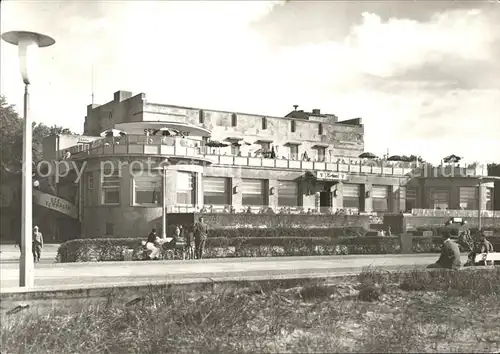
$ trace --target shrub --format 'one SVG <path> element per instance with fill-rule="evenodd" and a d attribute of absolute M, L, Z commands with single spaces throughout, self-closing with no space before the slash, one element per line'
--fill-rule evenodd
<path fill-rule="evenodd" d="M 418 253 L 429 253 L 440 252 L 443 241 L 442 237 L 413 237 L 412 241 L 413 247 L 413 252 Z"/>
<path fill-rule="evenodd" d="M 206 250 L 207 258 L 239 256 L 237 257 L 257 257 L 280 256 L 351 254 L 369 254 L 398 253 L 400 249 L 399 237 L 340 237 L 336 238 L 326 237 L 246 237 L 237 237 L 231 238 L 217 237 L 207 239 Z M 107 238 L 105 239 L 81 239 L 68 241 L 59 247 L 57 258 L 57 262 L 119 261 L 124 259 L 124 249 L 134 249 L 132 259 L 136 260 L 141 259 L 142 250 L 141 239 L 125 238 Z"/>
<path fill-rule="evenodd" d="M 416 234 L 421 234 L 425 231 L 429 231 L 433 233 L 433 236 L 440 236 L 446 232 L 450 231 L 453 236 L 458 236 L 459 228 L 452 228 L 444 226 L 430 226 L 426 227 L 416 227 Z M 500 237 L 500 227 L 483 227 L 482 230 L 488 231 L 492 231 L 496 237 Z M 479 228 L 475 227 L 470 227 L 471 235 L 477 234 Z"/>
<path fill-rule="evenodd" d="M 430 237 L 414 236 L 412 240 L 413 246 L 413 252 L 418 253 L 431 253 L 440 252 L 443 241 L 442 237 L 438 236 Z M 492 243 L 495 250 L 500 252 L 500 237 L 489 237 L 488 240 Z"/>
<path fill-rule="evenodd" d="M 208 236 L 210 238 L 216 238 L 220 237 L 227 238 L 252 238 L 257 237 L 262 238 L 285 237 L 331 237 L 354 236 L 365 236 L 368 231 L 362 227 L 340 227 L 336 228 L 245 228 L 223 229 L 209 229 Z"/>

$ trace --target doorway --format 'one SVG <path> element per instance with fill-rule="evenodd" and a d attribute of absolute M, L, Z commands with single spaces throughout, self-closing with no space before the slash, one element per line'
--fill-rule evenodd
<path fill-rule="evenodd" d="M 332 207 L 332 193 L 329 191 L 321 191 L 320 194 L 320 212 L 328 212 L 328 209 Z"/>

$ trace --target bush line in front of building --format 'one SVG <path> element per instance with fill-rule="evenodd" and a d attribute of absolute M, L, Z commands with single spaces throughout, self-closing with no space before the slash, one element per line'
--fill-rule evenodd
<path fill-rule="evenodd" d="M 204 258 L 249 257 L 296 256 L 331 255 L 364 254 L 392 254 L 401 253 L 400 238 L 396 236 L 389 237 L 369 236 L 359 237 L 260 237 L 238 237 L 230 238 L 224 237 L 208 238 Z M 142 239 L 132 238 L 102 238 L 98 239 L 80 239 L 68 241 L 59 247 L 56 262 L 74 262 L 119 261 L 125 260 L 125 250 L 132 250 L 131 259 L 136 260 L 144 259 L 144 251 L 141 243 Z M 413 239 L 413 253 L 428 253 L 439 252 L 443 240 L 438 237 L 418 237 Z M 500 249 L 500 237 L 490 238 L 496 249 Z"/>

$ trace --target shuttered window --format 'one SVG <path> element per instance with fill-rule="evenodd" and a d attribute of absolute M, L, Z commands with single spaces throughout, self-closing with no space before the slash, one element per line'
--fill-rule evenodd
<path fill-rule="evenodd" d="M 257 206 L 263 206 L 265 201 L 264 180 L 252 179 L 243 179 L 241 183 L 242 201 L 242 205 Z"/>
<path fill-rule="evenodd" d="M 298 184 L 293 181 L 278 181 L 278 205 L 281 206 L 294 206 L 294 207 L 298 205 Z"/>
<path fill-rule="evenodd" d="M 470 210 L 474 210 L 478 209 L 478 188 L 476 187 L 460 187 L 459 189 L 460 201 L 460 207 L 461 209 Z"/>
<path fill-rule="evenodd" d="M 213 177 L 204 177 L 203 181 L 204 201 L 204 205 L 230 205 L 229 178 Z"/>
<path fill-rule="evenodd" d="M 353 209 L 358 209 L 359 211 L 360 203 L 360 185 L 356 184 L 344 184 L 343 187 L 343 204 L 344 208 Z"/>
<path fill-rule="evenodd" d="M 432 208 L 437 209 L 448 209 L 449 207 L 449 190 L 445 189 L 430 188 L 430 199 L 429 197 L 431 209 Z"/>
<path fill-rule="evenodd" d="M 418 193 L 418 187 L 408 186 L 406 188 L 406 198 L 405 196 L 406 202 L 405 201 L 406 206 L 405 211 L 407 212 L 411 212 L 412 210 L 417 208 L 417 203 L 418 197 L 417 199 Z"/>
<path fill-rule="evenodd" d="M 184 205 L 194 205 L 194 197 L 193 174 L 190 172 L 185 172 L 177 171 L 177 182 L 176 186 L 177 190 L 177 204 Z"/>
<path fill-rule="evenodd" d="M 379 212 L 388 211 L 389 201 L 389 197 L 388 199 L 389 193 L 388 186 L 374 186 L 376 185 L 372 186 L 372 207 L 373 211 Z"/>
<path fill-rule="evenodd" d="M 162 176 L 160 174 L 153 176 L 134 176 L 134 204 L 140 205 L 143 204 L 161 204 L 162 198 Z"/>
<path fill-rule="evenodd" d="M 109 171 L 102 171 L 101 176 L 101 204 L 110 205 L 116 205 L 120 204 L 120 182 L 121 180 L 119 171 L 113 171 L 107 170 Z"/>

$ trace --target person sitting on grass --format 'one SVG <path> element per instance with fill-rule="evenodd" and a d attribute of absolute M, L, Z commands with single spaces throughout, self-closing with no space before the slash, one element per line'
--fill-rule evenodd
<path fill-rule="evenodd" d="M 451 239 L 451 234 L 448 230 L 443 234 L 444 242 L 441 249 L 441 254 L 437 262 L 428 266 L 427 268 L 435 268 L 456 269 L 461 267 L 460 252 L 459 245 Z"/>

